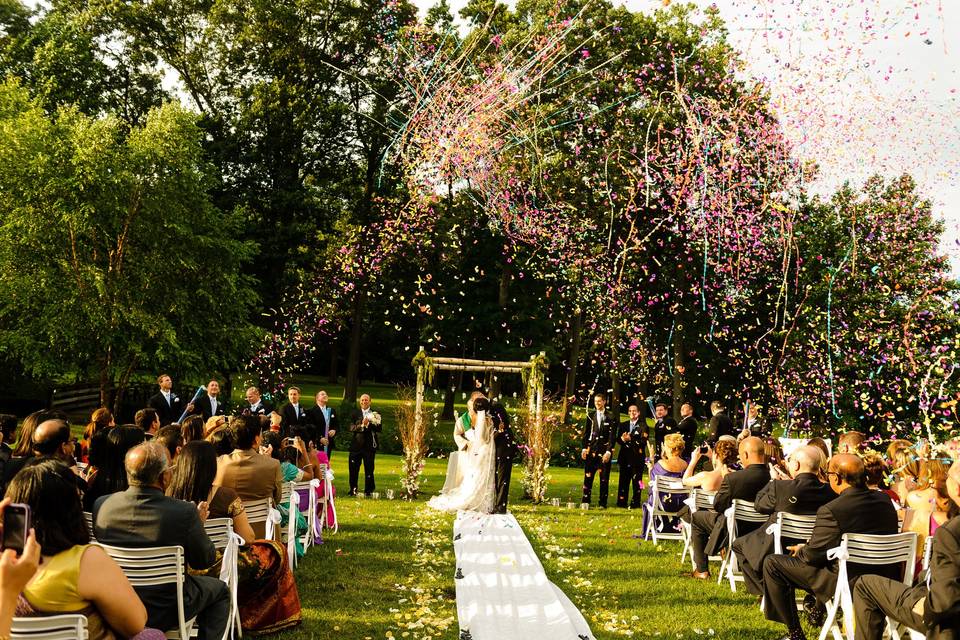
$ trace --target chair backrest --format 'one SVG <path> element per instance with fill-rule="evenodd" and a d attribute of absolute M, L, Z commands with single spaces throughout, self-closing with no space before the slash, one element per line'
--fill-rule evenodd
<path fill-rule="evenodd" d="M 922 561 L 922 569 L 928 571 L 932 555 L 933 536 L 927 536 L 925 540 L 924 545 Z"/>
<path fill-rule="evenodd" d="M 764 522 L 768 519 L 768 515 L 757 512 L 754 507 L 754 503 L 740 499 L 733 499 L 734 515 L 734 519 L 743 522 L 753 522 L 760 523 Z"/>
<path fill-rule="evenodd" d="M 92 512 L 83 511 L 84 518 L 91 540 L 95 542 L 93 517 Z"/>
<path fill-rule="evenodd" d="M 86 640 L 88 636 L 88 624 L 87 619 L 84 615 L 74 614 L 63 615 L 13 618 L 10 638 L 20 640 Z"/>
<path fill-rule="evenodd" d="M 655 480 L 653 485 L 654 501 L 654 506 L 658 509 L 662 508 L 661 498 L 665 495 L 675 495 L 679 494 L 686 495 L 690 495 L 690 489 L 683 486 L 679 479 L 659 476 Z"/>
<path fill-rule="evenodd" d="M 221 551 L 225 549 L 230 538 L 230 534 L 233 533 L 233 522 L 231 518 L 216 518 L 207 520 L 204 524 L 205 531 L 217 550 Z"/>
<path fill-rule="evenodd" d="M 257 500 L 243 501 L 244 508 L 249 522 L 251 525 L 259 523 L 265 523 L 269 516 L 270 511 L 273 507 L 272 499 L 269 497 Z M 289 499 L 289 493 L 286 498 Z"/>
<path fill-rule="evenodd" d="M 293 482 L 284 482 L 282 485 L 281 504 L 286 505 L 289 503 Z"/>
<path fill-rule="evenodd" d="M 911 584 L 913 580 L 916 556 L 916 542 L 917 534 L 913 532 L 908 532 L 890 535 L 848 534 L 843 535 L 841 544 L 846 546 L 849 557 L 848 562 L 866 565 L 889 565 L 905 563 L 903 580 L 904 584 Z"/>
<path fill-rule="evenodd" d="M 807 541 L 812 534 L 816 519 L 816 515 L 800 515 L 783 512 L 777 512 L 777 522 L 780 527 L 780 537 L 789 539 Z"/>
<path fill-rule="evenodd" d="M 716 492 L 710 492 L 698 488 L 694 488 L 691 493 L 694 500 L 695 508 L 697 511 L 704 510 L 711 510 L 716 496 Z"/>

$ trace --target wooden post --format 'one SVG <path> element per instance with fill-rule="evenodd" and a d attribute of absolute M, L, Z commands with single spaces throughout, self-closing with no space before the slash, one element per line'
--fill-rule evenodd
<path fill-rule="evenodd" d="M 422 365 L 418 367 L 416 383 L 415 412 L 415 431 L 420 434 L 423 422 L 423 408 L 425 381 L 426 374 L 425 367 Z M 422 345 L 419 351 L 424 351 Z"/>

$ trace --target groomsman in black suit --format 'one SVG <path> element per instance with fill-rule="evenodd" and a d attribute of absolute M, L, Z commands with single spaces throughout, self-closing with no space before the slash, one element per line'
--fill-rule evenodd
<path fill-rule="evenodd" d="M 712 417 L 709 424 L 710 435 L 708 440 L 713 447 L 722 435 L 736 436 L 736 429 L 733 422 L 726 413 L 726 407 L 722 401 L 716 400 L 711 403 L 711 411 Z"/>
<path fill-rule="evenodd" d="M 172 378 L 166 373 L 158 375 L 157 381 L 160 391 L 148 400 L 148 407 L 154 409 L 159 417 L 161 427 L 175 422 L 179 420 L 185 409 L 189 413 L 193 411 L 195 405 L 191 404 L 184 405 L 183 400 L 172 391 Z"/>
<path fill-rule="evenodd" d="M 321 389 L 316 395 L 316 405 L 307 411 L 307 421 L 315 431 L 312 437 L 318 449 L 326 452 L 329 457 L 334 449 L 335 437 L 339 427 L 339 421 L 335 410 L 328 405 L 328 393 Z"/>
<path fill-rule="evenodd" d="M 680 408 L 681 419 L 677 426 L 677 430 L 684 437 L 684 448 L 683 457 L 689 460 L 692 455 L 695 440 L 697 436 L 698 424 L 694 414 L 693 406 L 689 403 L 683 403 Z"/>
<path fill-rule="evenodd" d="M 290 434 L 293 427 L 300 426 L 305 426 L 307 423 L 307 413 L 301 403 L 301 392 L 299 387 L 291 386 L 288 390 L 288 403 L 283 406 L 280 413 L 282 418 L 281 427 L 281 431 L 285 436 Z"/>
<path fill-rule="evenodd" d="M 620 424 L 616 441 L 620 447 L 618 456 L 619 472 L 617 507 L 627 507 L 631 489 L 633 490 L 633 499 L 629 502 L 632 509 L 640 508 L 641 502 L 641 486 L 642 475 L 645 468 L 645 454 L 648 437 L 646 425 L 640 423 L 640 413 L 637 405 L 631 404 L 627 411 L 629 419 Z"/>
<path fill-rule="evenodd" d="M 218 380 L 210 380 L 207 385 L 207 394 L 202 396 L 196 401 L 193 410 L 189 413 L 200 414 L 205 422 L 212 416 L 224 415 L 224 404 L 219 399 L 220 386 Z"/>
<path fill-rule="evenodd" d="M 655 407 L 655 415 L 656 421 L 654 426 L 655 442 L 655 454 L 658 460 L 662 453 L 662 447 L 665 436 L 669 434 L 678 432 L 678 424 L 672 417 L 668 415 L 668 408 L 667 404 L 663 402 L 658 402 Z"/>
<path fill-rule="evenodd" d="M 252 386 L 246 389 L 245 394 L 246 403 L 241 408 L 241 413 L 258 416 L 269 416 L 273 409 L 272 405 L 262 397 L 259 388 Z"/>
<path fill-rule="evenodd" d="M 612 418 L 606 410 L 606 396 L 599 392 L 594 395 L 595 410 L 588 412 L 583 431 L 581 456 L 585 463 L 582 503 L 590 504 L 594 477 L 599 473 L 600 479 L 599 498 L 598 505 L 602 508 L 606 508 L 609 494 L 609 479 L 616 429 Z"/>

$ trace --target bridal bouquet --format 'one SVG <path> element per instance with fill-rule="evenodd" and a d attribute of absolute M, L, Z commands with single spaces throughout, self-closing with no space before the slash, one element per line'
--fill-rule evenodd
<path fill-rule="evenodd" d="M 382 421 L 381 413 L 376 412 L 372 412 L 368 418 L 369 422 L 375 425 L 380 425 Z"/>

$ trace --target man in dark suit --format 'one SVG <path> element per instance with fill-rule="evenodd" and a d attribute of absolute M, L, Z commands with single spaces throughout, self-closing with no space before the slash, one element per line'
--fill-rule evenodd
<path fill-rule="evenodd" d="M 591 500 L 594 476 L 599 474 L 600 480 L 598 505 L 602 508 L 606 508 L 608 499 L 612 454 L 616 429 L 611 416 L 606 411 L 606 396 L 599 392 L 594 395 L 595 410 L 588 412 L 581 440 L 582 444 L 581 456 L 585 463 L 582 503 L 590 504 Z"/>
<path fill-rule="evenodd" d="M 273 409 L 272 405 L 262 397 L 258 387 L 252 386 L 246 389 L 245 394 L 245 402 L 240 408 L 240 413 L 258 416 L 269 416 Z"/>
<path fill-rule="evenodd" d="M 302 426 L 307 426 L 307 414 L 306 410 L 301 403 L 301 390 L 295 386 L 291 386 L 288 390 L 288 403 L 283 406 L 280 413 L 282 419 L 281 426 L 281 432 L 285 437 L 290 435 L 293 427 Z"/>
<path fill-rule="evenodd" d="M 713 447 L 722 435 L 736 436 L 736 431 L 735 426 L 726 413 L 726 408 L 722 401 L 716 400 L 711 403 L 711 411 L 712 417 L 709 423 L 709 430 L 710 432 L 709 441 Z"/>
<path fill-rule="evenodd" d="M 691 541 L 696 568 L 691 574 L 693 578 L 706 579 L 710 578 L 708 560 L 708 556 L 716 553 L 726 544 L 727 536 L 726 520 L 723 514 L 733 504 L 733 500 L 737 499 L 754 502 L 758 493 L 770 480 L 769 471 L 765 463 L 764 444 L 757 438 L 746 438 L 739 443 L 738 449 L 740 461 L 744 467 L 742 471 L 731 473 L 724 477 L 715 498 L 712 510 L 697 510 L 692 517 Z M 744 535 L 756 529 L 758 525 L 754 523 L 738 523 L 738 535 Z"/>
<path fill-rule="evenodd" d="M 375 489 L 375 479 L 374 474 L 375 456 L 379 446 L 379 435 L 382 431 L 381 417 L 371 409 L 371 397 L 367 394 L 362 394 L 359 400 L 359 408 L 352 411 L 350 418 L 350 430 L 352 435 L 348 460 L 350 495 L 356 495 L 358 490 L 359 471 L 362 464 L 364 471 L 364 493 L 368 498 Z"/>
<path fill-rule="evenodd" d="M 695 439 L 697 438 L 698 424 L 694 414 L 693 406 L 689 403 L 683 403 L 680 408 L 681 419 L 677 426 L 677 430 L 684 438 L 685 443 L 683 457 L 688 460 L 692 457 Z"/>
<path fill-rule="evenodd" d="M 830 459 L 828 475 L 831 487 L 839 497 L 819 508 L 814 529 L 808 543 L 788 547 L 792 555 L 769 555 L 763 563 L 763 592 L 766 618 L 787 625 L 789 640 L 805 640 L 796 607 L 795 590 L 800 589 L 812 593 L 818 601 L 818 607 L 808 609 L 812 623 L 823 622 L 823 603 L 833 597 L 837 584 L 838 574 L 837 562 L 827 560 L 827 552 L 840 544 L 843 533 L 853 533 L 887 535 L 897 533 L 899 525 L 895 508 L 886 493 L 867 489 L 865 468 L 861 458 L 851 454 L 839 454 Z M 847 572 L 851 581 L 866 573 L 872 573 L 894 579 L 902 569 L 897 565 L 863 565 L 847 563 Z"/>
<path fill-rule="evenodd" d="M 671 433 L 678 433 L 678 424 L 672 417 L 668 415 L 668 407 L 666 403 L 660 402 L 655 405 L 655 423 L 654 427 L 655 443 L 655 455 L 657 460 L 661 457 L 664 438 Z M 687 444 L 685 441 L 685 450 Z"/>
<path fill-rule="evenodd" d="M 764 438 L 770 436 L 770 430 L 766 421 L 760 413 L 761 409 L 757 404 L 750 402 L 747 412 L 747 419 L 744 427 L 741 433 L 741 437 L 752 436 Z"/>
<path fill-rule="evenodd" d="M 495 513 L 505 514 L 507 510 L 509 487 L 512 471 L 513 460 L 517 450 L 515 434 L 510 427 L 508 414 L 503 406 L 498 403 L 492 403 L 484 396 L 480 396 L 474 399 L 474 411 L 487 411 L 489 418 L 492 422 L 495 450 L 495 496 L 496 502 Z"/>
<path fill-rule="evenodd" d="M 798 515 L 815 515 L 820 507 L 837 497 L 828 483 L 821 482 L 818 477 L 821 466 L 822 455 L 815 447 L 805 446 L 797 449 L 790 456 L 787 464 L 792 480 L 773 480 L 760 490 L 755 501 L 755 508 L 758 512 L 771 515 L 769 520 L 751 533 L 737 538 L 733 543 L 732 548 L 737 557 L 738 567 L 743 574 L 746 588 L 755 595 L 762 595 L 762 569 L 764 559 L 775 551 L 773 535 L 766 533 L 767 526 L 776 523 L 776 513 L 781 512 Z M 799 540 L 784 541 L 784 546 L 803 541 Z"/>
<path fill-rule="evenodd" d="M 881 640 L 885 629 L 887 615 L 894 620 L 926 635 L 927 640 L 957 640 L 960 636 L 960 517 L 954 517 L 937 529 L 934 535 L 928 576 L 920 574 L 914 586 L 908 586 L 899 581 L 875 575 L 862 575 L 853 589 L 853 603 L 856 614 L 855 640 Z M 960 506 L 960 463 L 953 463 L 945 485 L 952 501 Z"/>
<path fill-rule="evenodd" d="M 326 452 L 329 457 L 334 449 L 335 437 L 339 427 L 339 421 L 335 410 L 328 405 L 328 393 L 321 389 L 316 395 L 316 404 L 307 411 L 307 420 L 314 431 L 311 435 L 318 449 Z"/>
<path fill-rule="evenodd" d="M 198 505 L 164 496 L 164 490 L 170 471 L 166 449 L 158 443 L 148 442 L 135 447 L 126 454 L 125 463 L 129 486 L 126 491 L 101 497 L 94 504 L 93 513 L 95 536 L 99 542 L 113 546 L 133 548 L 168 546 L 182 546 L 187 564 L 193 569 L 207 569 L 217 560 L 215 546 L 205 532 L 203 524 L 207 513 L 206 502 Z M 227 627 L 230 611 L 230 592 L 225 583 L 213 577 L 187 575 L 183 585 L 184 616 L 187 620 L 196 616 L 200 640 L 221 640 Z M 147 626 L 162 630 L 174 629 L 178 624 L 176 589 L 174 585 L 136 587 L 138 594 L 146 607 L 148 615 Z"/>
<path fill-rule="evenodd" d="M 640 413 L 637 404 L 631 404 L 627 411 L 629 419 L 620 424 L 616 440 L 620 447 L 618 456 L 619 474 L 617 501 L 617 506 L 624 508 L 628 506 L 631 488 L 633 492 L 633 499 L 629 503 L 632 508 L 640 508 L 641 502 L 641 485 L 642 475 L 645 468 L 645 454 L 648 437 L 646 425 L 640 423 Z"/>
<path fill-rule="evenodd" d="M 218 380 L 210 380 L 206 386 L 207 393 L 198 399 L 190 413 L 201 415 L 205 423 L 212 416 L 224 415 L 224 403 L 219 399 L 220 387 Z"/>
<path fill-rule="evenodd" d="M 157 379 L 160 391 L 148 400 L 148 407 L 156 411 L 160 419 L 161 427 L 178 421 L 185 410 L 189 413 L 194 409 L 193 404 L 184 405 L 183 400 L 172 391 L 172 378 L 167 374 L 160 374 Z"/>

